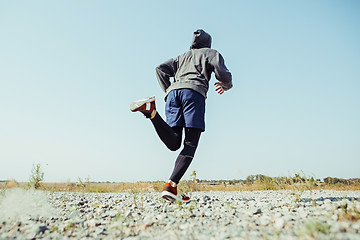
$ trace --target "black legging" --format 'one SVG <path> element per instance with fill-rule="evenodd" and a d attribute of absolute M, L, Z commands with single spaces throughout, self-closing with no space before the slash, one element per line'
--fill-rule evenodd
<path fill-rule="evenodd" d="M 195 153 L 200 137 L 202 130 L 195 128 L 185 128 L 185 133 L 184 146 L 182 150 L 176 160 L 174 169 L 170 178 L 174 183 L 178 184 L 180 180 L 183 176 L 191 163 Z M 162 141 L 171 151 L 175 151 L 179 149 L 181 145 L 183 127 L 170 127 L 161 117 L 157 112 L 155 116 L 151 121 L 153 124 L 158 135 Z"/>

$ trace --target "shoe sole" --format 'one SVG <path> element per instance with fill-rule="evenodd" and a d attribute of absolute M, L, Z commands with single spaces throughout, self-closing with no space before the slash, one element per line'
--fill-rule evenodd
<path fill-rule="evenodd" d="M 167 191 L 163 191 L 162 194 L 162 198 L 164 198 L 164 199 L 173 203 L 174 202 L 177 200 L 184 203 L 188 203 L 192 201 L 190 199 L 187 201 L 181 199 L 181 197 L 179 197 Z"/>
<path fill-rule="evenodd" d="M 150 97 L 148 98 L 142 99 L 134 102 L 130 104 L 130 110 L 133 112 L 135 112 L 139 110 L 144 104 L 153 102 L 154 100 L 155 102 L 155 97 Z"/>
<path fill-rule="evenodd" d="M 184 203 L 188 203 L 192 201 L 190 199 L 187 201 L 183 200 L 180 198 L 178 198 L 178 200 Z"/>
<path fill-rule="evenodd" d="M 174 202 L 178 199 L 177 196 L 167 191 L 163 191 L 161 195 L 163 196 L 161 197 L 168 201 L 173 202 Z"/>

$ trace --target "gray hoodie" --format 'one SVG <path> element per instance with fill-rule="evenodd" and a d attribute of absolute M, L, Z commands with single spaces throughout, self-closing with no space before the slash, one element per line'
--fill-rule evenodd
<path fill-rule="evenodd" d="M 200 93 L 206 98 L 207 92 L 209 88 L 209 82 L 211 77 L 211 73 L 214 72 L 216 79 L 222 83 L 224 90 L 229 90 L 232 86 L 232 75 L 226 67 L 223 58 L 219 52 L 211 48 L 211 35 L 200 29 L 194 32 L 192 44 L 189 51 L 181 55 L 174 59 L 171 59 L 156 67 L 156 72 L 159 83 L 161 87 L 167 95 L 171 90 L 185 88 L 194 90 Z M 174 77 L 174 81 L 170 82 L 170 77 Z"/>

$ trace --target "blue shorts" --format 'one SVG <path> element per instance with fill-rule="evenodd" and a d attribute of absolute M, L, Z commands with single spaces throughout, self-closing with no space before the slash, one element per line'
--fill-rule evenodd
<path fill-rule="evenodd" d="M 205 100 L 204 96 L 197 92 L 193 90 L 189 89 L 175 89 L 170 92 L 167 97 L 166 102 L 165 108 L 166 120 L 169 126 L 173 127 L 178 126 L 192 128 L 198 128 L 205 132 Z"/>

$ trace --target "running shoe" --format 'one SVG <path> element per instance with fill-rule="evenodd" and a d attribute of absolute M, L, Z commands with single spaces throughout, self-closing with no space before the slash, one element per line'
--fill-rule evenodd
<path fill-rule="evenodd" d="M 165 183 L 162 193 L 162 198 L 163 198 L 171 202 L 173 202 L 177 200 L 177 187 L 173 187 L 169 184 L 171 183 Z"/>
<path fill-rule="evenodd" d="M 180 201 L 184 203 L 188 203 L 192 200 L 189 199 L 191 198 L 189 197 L 184 194 L 183 194 L 179 196 L 178 199 Z"/>
<path fill-rule="evenodd" d="M 156 109 L 155 102 L 155 97 L 153 96 L 154 97 L 150 97 L 136 101 L 130 104 L 130 110 L 133 112 L 139 111 L 143 113 L 146 117 L 150 117 L 151 114 L 154 109 Z"/>
<path fill-rule="evenodd" d="M 187 203 L 190 202 L 190 198 L 184 194 L 181 194 L 179 197 L 177 194 L 177 187 L 173 187 L 169 184 L 171 183 L 166 183 L 164 186 L 162 193 L 162 198 L 163 198 L 171 202 L 173 202 L 177 200 L 183 202 L 183 203 Z"/>

